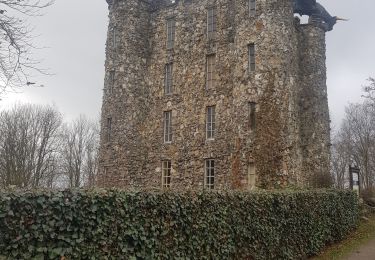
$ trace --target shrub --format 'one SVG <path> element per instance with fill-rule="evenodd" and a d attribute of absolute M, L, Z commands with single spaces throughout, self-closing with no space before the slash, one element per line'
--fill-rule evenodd
<path fill-rule="evenodd" d="M 283 191 L 248 193 L 217 193 L 211 192 L 195 194 L 191 193 L 180 194 L 172 193 L 125 192 L 114 190 L 98 190 L 96 191 L 73 191 L 53 192 L 49 191 L 29 192 L 0 192 L 0 258 L 13 259 L 57 259 L 63 256 L 67 259 L 187 259 L 294 259 L 316 254 L 327 244 L 343 239 L 358 223 L 358 199 L 354 193 L 346 191 Z"/>

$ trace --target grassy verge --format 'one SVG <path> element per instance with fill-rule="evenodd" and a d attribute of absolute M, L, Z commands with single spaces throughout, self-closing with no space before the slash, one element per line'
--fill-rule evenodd
<path fill-rule="evenodd" d="M 372 215 L 369 219 L 369 221 L 363 221 L 362 219 L 359 228 L 354 232 L 345 240 L 339 244 L 336 244 L 329 247 L 320 255 L 316 257 L 312 258 L 312 260 L 332 260 L 336 259 L 338 260 L 350 254 L 364 244 L 368 243 L 371 239 L 375 239 L 375 215 Z"/>

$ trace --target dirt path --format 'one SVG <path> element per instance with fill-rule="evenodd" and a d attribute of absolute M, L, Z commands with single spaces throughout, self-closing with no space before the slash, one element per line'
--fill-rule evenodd
<path fill-rule="evenodd" d="M 346 260 L 375 260 L 375 238 L 371 240 L 366 244 L 362 246 L 346 258 L 343 259 Z"/>

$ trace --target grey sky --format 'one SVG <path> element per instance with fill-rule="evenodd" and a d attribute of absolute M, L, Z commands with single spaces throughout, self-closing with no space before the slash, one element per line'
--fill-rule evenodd
<path fill-rule="evenodd" d="M 36 52 L 36 57 L 44 58 L 43 67 L 48 68 L 56 75 L 50 76 L 38 76 L 38 83 L 45 84 L 45 88 L 29 88 L 18 94 L 9 94 L 0 101 L 0 109 L 8 107 L 16 101 L 47 104 L 55 104 L 64 114 L 69 119 L 85 113 L 91 117 L 97 117 L 100 112 L 104 73 L 105 46 L 108 8 L 105 0 L 57 0 L 56 4 L 47 10 L 45 16 L 39 18 L 34 22 L 36 26 L 36 34 L 40 35 L 35 42 L 42 46 L 50 47 Z M 351 22 L 344 22 L 337 24 L 332 32 L 327 33 L 327 46 L 328 88 L 331 116 L 334 127 L 337 127 L 344 115 L 345 104 L 361 100 L 362 88 L 369 76 L 375 77 L 375 41 L 373 12 L 375 8 L 375 0 L 319 0 L 333 15 L 349 18 Z"/>
<path fill-rule="evenodd" d="M 53 6 L 45 10 L 45 15 L 32 21 L 36 28 L 34 34 L 40 35 L 35 40 L 37 46 L 48 46 L 48 48 L 35 51 L 35 57 L 43 59 L 43 68 L 49 68 L 53 76 L 40 76 L 35 80 L 40 84 L 44 84 L 45 88 L 28 88 L 21 93 L 9 94 L 0 101 L 1 108 L 7 107 L 16 101 L 46 104 L 55 104 L 68 120 L 81 114 L 86 114 L 92 117 L 97 117 L 100 113 L 104 73 L 105 48 L 108 8 L 105 0 L 57 0 Z"/>

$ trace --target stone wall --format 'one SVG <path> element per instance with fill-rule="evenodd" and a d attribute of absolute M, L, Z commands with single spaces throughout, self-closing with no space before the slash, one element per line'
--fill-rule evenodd
<path fill-rule="evenodd" d="M 303 157 L 303 172 L 307 174 L 306 178 L 311 186 L 326 186 L 330 181 L 327 175 L 330 163 L 330 121 L 328 105 L 326 79 L 326 60 L 325 31 L 318 26 L 311 24 L 300 27 L 300 45 L 301 69 L 300 78 L 301 82 L 300 86 L 300 108 L 301 114 L 300 118 L 301 138 L 301 150 Z"/>
<path fill-rule="evenodd" d="M 328 164 L 315 165 L 323 158 L 329 158 L 328 144 L 329 140 L 329 118 L 326 98 L 324 32 L 312 25 L 299 25 L 293 17 L 292 0 L 257 0 L 256 16 L 249 16 L 248 0 L 199 0 L 171 1 L 119 0 L 110 5 L 110 23 L 108 33 L 105 90 L 103 98 L 99 186 L 145 188 L 161 188 L 162 177 L 161 168 L 162 160 L 172 160 L 171 189 L 203 189 L 204 183 L 205 159 L 215 159 L 215 189 L 249 189 L 249 165 L 256 165 L 257 187 L 266 188 L 284 187 L 290 185 L 310 185 L 309 176 L 319 171 L 328 173 Z M 216 132 L 214 140 L 206 140 L 206 106 L 216 106 Z M 216 76 L 214 87 L 206 89 L 206 56 L 215 53 L 216 61 Z M 163 142 L 163 111 L 172 111 L 173 140 L 169 145 Z M 213 6 L 217 9 L 217 32 L 213 39 L 207 39 L 207 9 Z M 176 24 L 174 49 L 166 50 L 166 19 L 174 17 Z M 173 63 L 173 94 L 164 95 L 164 72 L 166 63 Z M 255 43 L 256 57 L 256 71 L 250 71 L 248 64 L 248 45 Z M 249 128 L 249 102 L 256 102 L 256 129 Z M 108 140 L 108 118 L 112 119 L 111 139 Z M 316 116 L 320 119 L 311 124 L 311 118 Z M 115 78 L 112 83 L 111 71 L 115 71 Z M 116 37 L 117 46 L 112 45 Z"/>
<path fill-rule="evenodd" d="M 106 76 L 102 110 L 100 159 L 101 173 L 99 180 L 100 185 L 112 186 L 133 185 L 138 172 L 144 170 L 144 163 L 142 159 L 146 153 L 145 141 L 140 130 L 147 117 L 148 107 L 144 105 L 149 91 L 145 77 L 148 65 L 149 49 L 149 4 L 144 1 L 115 1 L 110 11 L 110 22 L 106 52 L 107 56 L 106 63 Z M 107 121 L 110 117 L 112 121 L 112 127 L 109 141 Z M 114 72 L 114 79 L 111 79 L 111 72 Z"/>

